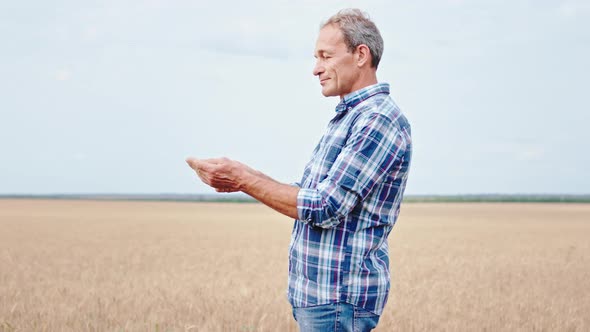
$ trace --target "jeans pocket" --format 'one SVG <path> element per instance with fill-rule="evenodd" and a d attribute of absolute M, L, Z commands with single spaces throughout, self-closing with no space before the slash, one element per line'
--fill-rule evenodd
<path fill-rule="evenodd" d="M 371 312 L 364 309 L 365 308 L 355 306 L 354 309 L 354 316 L 357 317 L 361 318 L 362 317 L 379 317 L 379 316 Z"/>
<path fill-rule="evenodd" d="M 380 316 L 366 310 L 362 308 L 355 306 L 354 311 L 354 319 L 353 328 L 355 332 L 361 332 L 370 331 L 376 327 L 378 323 Z"/>
<path fill-rule="evenodd" d="M 379 316 L 371 312 L 359 307 L 354 306 L 354 322 L 353 324 L 355 332 L 360 331 L 370 331 L 376 327 L 379 322 Z"/>

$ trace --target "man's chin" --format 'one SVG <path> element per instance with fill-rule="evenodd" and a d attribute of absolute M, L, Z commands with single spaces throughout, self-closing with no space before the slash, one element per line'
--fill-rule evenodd
<path fill-rule="evenodd" d="M 326 89 L 322 89 L 321 93 L 326 97 L 330 97 L 338 95 L 333 91 Z"/>

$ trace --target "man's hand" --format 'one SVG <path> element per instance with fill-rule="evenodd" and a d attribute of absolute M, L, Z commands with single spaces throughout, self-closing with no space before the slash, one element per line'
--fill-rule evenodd
<path fill-rule="evenodd" d="M 266 175 L 239 162 L 225 158 L 207 159 L 187 158 L 186 162 L 197 174 L 204 183 L 214 188 L 218 192 L 232 192 L 241 191 L 247 194 L 268 206 L 281 213 L 292 218 L 298 219 L 297 203 L 298 187 L 280 183 Z"/>
<path fill-rule="evenodd" d="M 249 167 L 236 161 L 231 160 L 227 158 L 203 159 L 191 158 L 187 158 L 186 161 L 189 166 L 193 169 L 204 183 L 212 187 L 218 192 L 234 192 L 242 190 L 242 179 L 245 172 L 252 171 Z"/>

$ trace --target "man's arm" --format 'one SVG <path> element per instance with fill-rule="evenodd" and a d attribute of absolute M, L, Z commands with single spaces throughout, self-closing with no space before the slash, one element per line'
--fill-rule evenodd
<path fill-rule="evenodd" d="M 219 192 L 232 192 L 241 191 L 247 194 L 280 213 L 298 220 L 297 203 L 297 196 L 300 189 L 298 187 L 278 182 L 270 177 L 239 162 L 225 158 L 211 159 L 203 159 L 189 158 L 185 161 L 194 169 L 203 182 L 214 188 Z"/>
<path fill-rule="evenodd" d="M 385 178 L 395 170 L 395 164 L 399 165 L 407 145 L 404 137 L 399 129 L 390 118 L 379 113 L 368 113 L 359 118 L 351 130 L 350 136 L 328 171 L 325 178 L 313 188 L 303 188 L 299 191 L 297 203 L 299 218 L 302 222 L 323 228 L 330 228 L 338 226 L 354 208 L 368 197 L 375 187 L 383 182 Z"/>
<path fill-rule="evenodd" d="M 351 136 L 328 172 L 327 176 L 314 188 L 300 188 L 280 183 L 259 172 L 254 170 L 243 164 L 226 158 L 202 160 L 189 158 L 187 161 L 205 183 L 215 188 L 219 192 L 228 192 L 243 191 L 268 206 L 285 215 L 321 228 L 337 227 L 359 202 L 365 200 L 375 185 L 379 184 L 392 170 L 403 154 L 407 144 L 401 132 L 388 117 L 378 113 L 368 114 L 353 127 Z"/>
<path fill-rule="evenodd" d="M 281 183 L 261 173 L 260 175 L 249 173 L 242 179 L 242 191 L 247 194 L 280 213 L 281 213 L 294 219 L 298 219 L 297 202 L 297 196 L 300 189 L 299 187 Z"/>

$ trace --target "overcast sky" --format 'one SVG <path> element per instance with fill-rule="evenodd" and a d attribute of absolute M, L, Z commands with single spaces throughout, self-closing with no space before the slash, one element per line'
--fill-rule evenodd
<path fill-rule="evenodd" d="M 412 124 L 414 151 L 407 194 L 522 193 L 590 193 L 589 121 L 590 103 L 590 1 L 378 1 L 157 1 L 3 1 L 0 5 L 0 193 L 212 193 L 185 164 L 185 157 L 227 157 L 242 161 L 285 183 L 298 181 L 310 154 L 333 115 L 338 98 L 323 98 L 317 78 L 312 75 L 313 51 L 319 24 L 341 8 L 358 7 L 368 12 L 380 29 L 386 46 L 378 73 L 379 81 L 391 83 L 392 96 Z"/>

